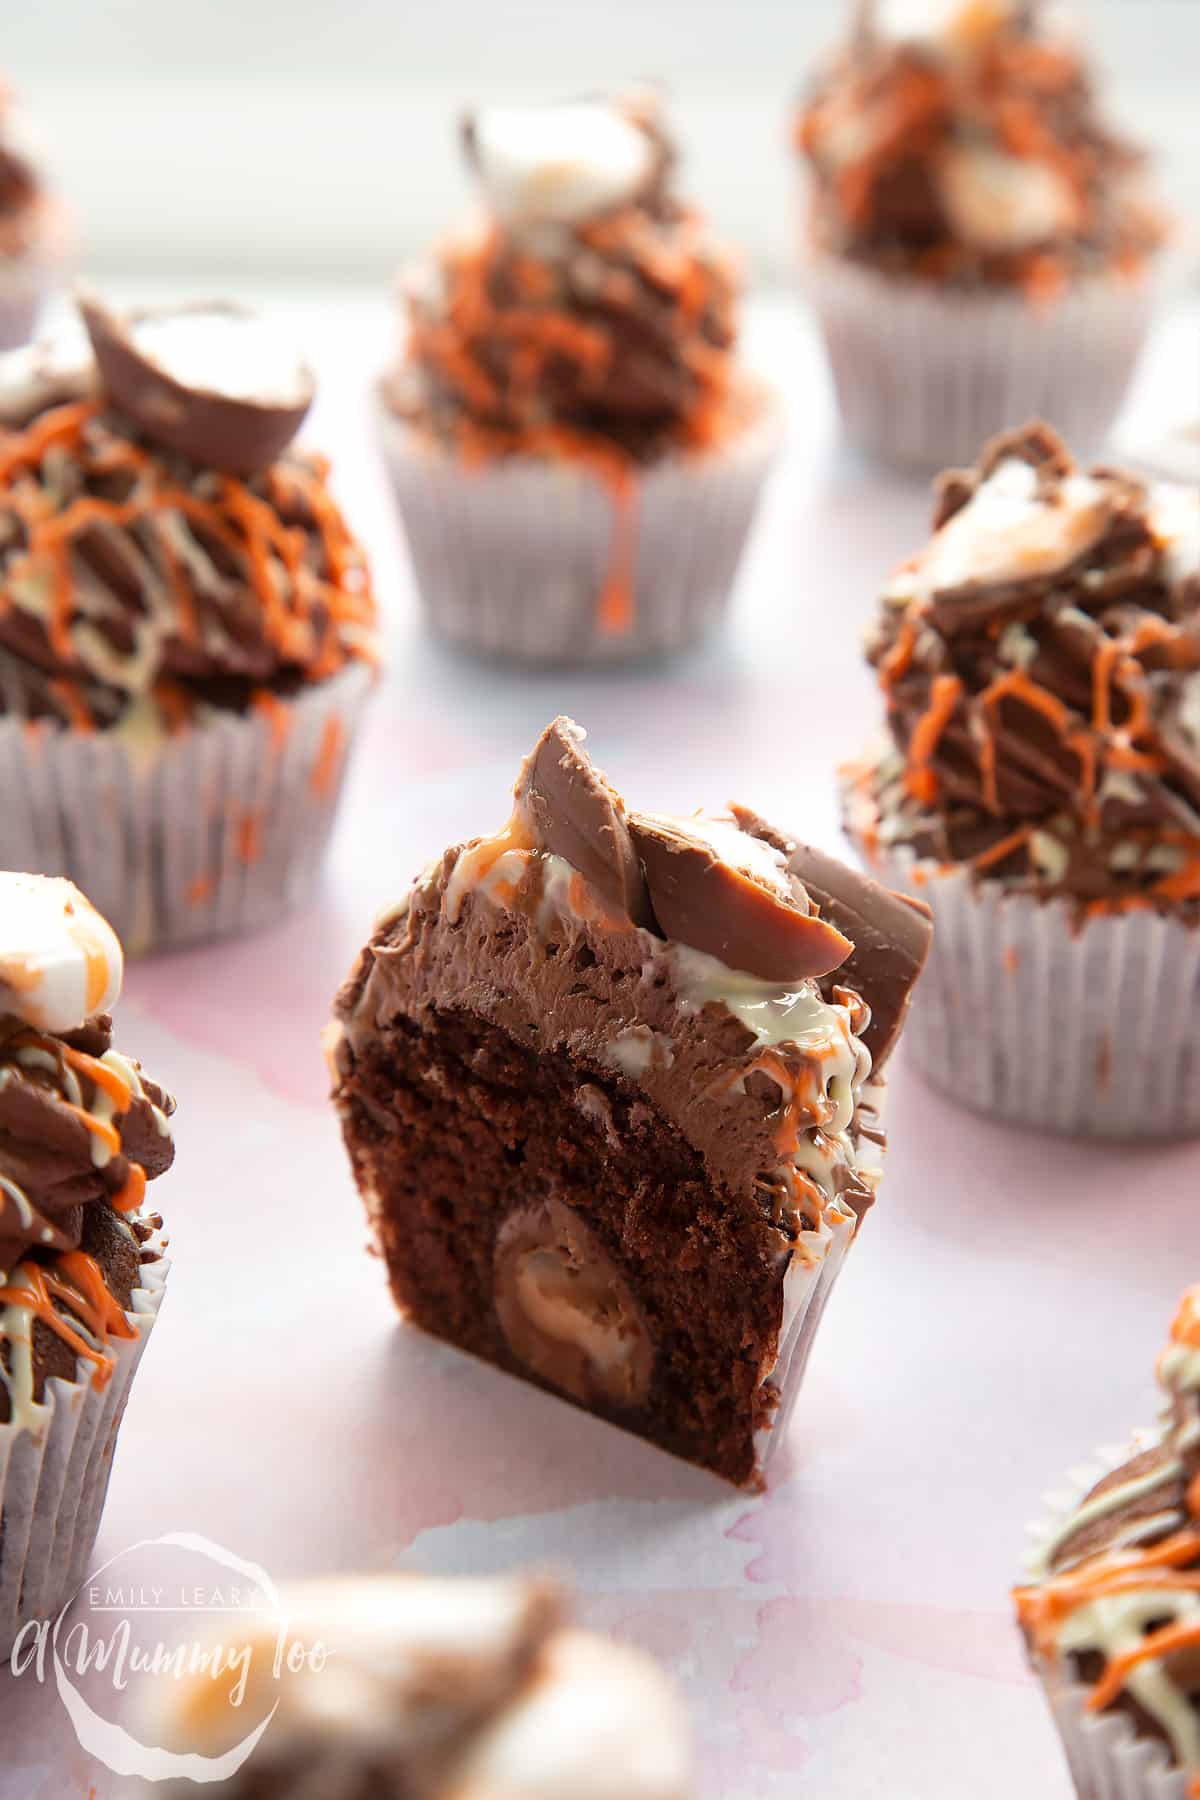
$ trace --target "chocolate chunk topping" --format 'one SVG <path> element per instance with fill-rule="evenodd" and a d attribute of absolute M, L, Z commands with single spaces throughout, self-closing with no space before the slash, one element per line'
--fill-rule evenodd
<path fill-rule="evenodd" d="M 296 435 L 312 403 L 315 388 L 310 370 L 298 359 L 283 359 L 255 316 L 231 305 L 219 304 L 136 311 L 120 316 L 89 297 L 80 304 L 103 384 L 111 400 L 154 441 L 182 453 L 197 464 L 240 476 L 249 476 L 276 460 Z M 255 389 L 246 370 L 252 364 Z"/>
<path fill-rule="evenodd" d="M 924 903 L 894 892 L 818 849 L 790 840 L 745 807 L 730 807 L 740 829 L 785 854 L 790 872 L 802 884 L 829 920 L 852 941 L 852 949 L 838 971 L 839 981 L 861 994 L 871 1008 L 871 1022 L 863 1036 L 876 1072 L 886 1063 L 904 1022 L 913 989 L 926 960 L 932 936 L 931 914 Z"/>
<path fill-rule="evenodd" d="M 781 867 L 776 875 L 767 858 L 730 861 L 717 834 L 727 835 L 732 846 L 737 834 L 729 824 L 672 820 L 649 814 L 632 814 L 629 829 L 645 872 L 654 913 L 665 936 L 714 956 L 732 968 L 781 982 L 822 976 L 843 964 L 854 946 L 833 926 L 812 913 L 804 886 Z"/>
<path fill-rule="evenodd" d="M 648 891 L 629 832 L 624 802 L 581 749 L 584 733 L 571 719 L 560 716 L 548 726 L 522 767 L 515 790 L 517 808 L 533 829 L 539 848 L 562 857 L 581 873 L 603 898 L 639 926 L 652 927 L 653 921 Z"/>

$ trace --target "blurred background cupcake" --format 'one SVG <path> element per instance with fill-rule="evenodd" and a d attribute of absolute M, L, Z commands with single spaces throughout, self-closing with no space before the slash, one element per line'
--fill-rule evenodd
<path fill-rule="evenodd" d="M 344 767 L 373 671 L 373 606 L 365 561 L 329 492 L 324 460 L 290 447 L 312 399 L 312 377 L 285 344 L 252 317 L 221 306 L 116 316 L 85 302 L 91 341 L 13 352 L 0 363 L 0 672 L 0 865 L 72 877 L 94 896 L 132 950 L 176 944 L 270 923 L 309 892 L 332 821 Z"/>
<path fill-rule="evenodd" d="M 47 187 L 37 167 L 35 151 L 11 95 L 0 78 L 0 352 L 22 344 L 31 336 L 43 299 L 59 277 L 67 254 L 69 236 L 65 211 L 60 201 Z"/>
<path fill-rule="evenodd" d="M 1051 1496 L 1049 1516 L 1036 1535 L 1028 1584 L 1016 1592 L 1017 1614 L 1035 1673 L 1041 1679 L 1080 1800 L 1184 1800 L 1200 1792 L 1200 1427 L 1200 1287 L 1185 1294 L 1156 1369 L 1166 1402 L 1158 1429 L 1139 1434 L 1124 1452 L 1100 1452 L 1094 1466 L 1071 1475 L 1067 1494 Z"/>
<path fill-rule="evenodd" d="M 1147 328 L 1153 294 L 1152 270 L 1167 233 L 1165 216 L 1147 195 L 1144 151 L 1108 127 L 1082 49 L 1056 9 L 1020 0 L 861 0 L 849 39 L 817 77 L 796 121 L 797 143 L 812 175 L 804 276 L 824 332 L 845 428 L 855 441 L 893 461 L 931 467 L 968 460 L 985 437 L 1038 415 L 1047 418 L 1085 452 L 1100 445 L 1122 402 Z"/>
<path fill-rule="evenodd" d="M 845 818 L 850 837 L 887 884 L 926 899 L 935 914 L 933 950 L 906 1035 L 910 1053 L 938 1088 L 987 1113 L 1056 1129 L 1140 1138 L 1200 1132 L 1200 492 L 1107 470 L 1084 474 L 1045 426 L 993 441 L 974 468 L 941 478 L 930 545 L 891 579 L 868 648 L 885 701 L 890 742 L 846 777 Z"/>
<path fill-rule="evenodd" d="M 738 270 L 701 219 L 673 190 L 675 152 L 652 94 L 482 113 L 466 120 L 463 145 L 484 202 L 481 216 L 449 239 L 405 286 L 408 331 L 399 362 L 381 385 L 385 447 L 425 610 L 436 632 L 471 648 L 530 661 L 607 661 L 681 648 L 705 632 L 726 603 L 773 449 L 776 427 L 769 398 L 740 370 L 736 357 Z"/>
<path fill-rule="evenodd" d="M 169 1118 L 175 1103 L 114 1046 L 110 1009 L 120 995 L 123 953 L 111 928 L 70 883 L 0 871 L 0 1666 L 7 1661 L 17 1634 L 30 1620 L 53 1619 L 83 1581 L 106 1494 L 114 1447 L 135 1370 L 155 1320 L 166 1276 L 160 1217 L 146 1202 L 146 1184 L 169 1169 L 174 1155 Z"/>

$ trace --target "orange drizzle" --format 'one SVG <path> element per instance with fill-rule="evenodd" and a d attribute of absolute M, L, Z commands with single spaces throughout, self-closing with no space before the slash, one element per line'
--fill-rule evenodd
<path fill-rule="evenodd" d="M 97 1059 L 67 1045 L 58 1045 L 64 1060 L 78 1072 L 84 1075 L 97 1087 L 108 1095 L 118 1113 L 124 1113 L 129 1109 L 133 1096 L 133 1088 L 121 1073 Z"/>
<path fill-rule="evenodd" d="M 140 1207 L 145 1195 L 147 1180 L 144 1168 L 139 1163 L 129 1161 L 126 1182 L 116 1195 L 110 1197 L 110 1203 L 114 1209 L 122 1213 L 136 1212 Z"/>
<path fill-rule="evenodd" d="M 1200 1618 L 1187 1623 L 1174 1623 L 1146 1635 L 1139 1644 L 1113 1658 L 1089 1694 L 1087 1705 L 1090 1711 L 1100 1711 L 1120 1695 L 1131 1672 L 1147 1660 L 1171 1654 L 1180 1650 L 1200 1646 Z M 1187 1582 L 1188 1588 L 1200 1588 L 1200 1576 Z M 1181 1577 L 1175 1586 L 1183 1586 Z"/>
<path fill-rule="evenodd" d="M 119 1134 L 111 1124 L 97 1118 L 85 1109 L 64 1100 L 61 1103 L 67 1111 L 75 1115 L 90 1133 L 100 1139 L 114 1156 L 121 1154 L 121 1148 Z"/>
<path fill-rule="evenodd" d="M 633 628 L 635 599 L 633 575 L 636 552 L 636 487 L 631 471 L 625 468 L 611 485 L 615 517 L 613 537 L 608 570 L 600 597 L 597 621 L 601 635 L 618 636 L 627 634 Z"/>
<path fill-rule="evenodd" d="M 112 1376 L 113 1357 L 89 1344 L 54 1305 L 56 1299 L 65 1304 L 91 1333 L 106 1343 L 113 1337 L 133 1338 L 137 1335 L 106 1284 L 102 1270 L 92 1257 L 79 1250 L 61 1253 L 50 1266 L 27 1260 L 17 1265 L 25 1284 L 0 1286 L 0 1304 L 23 1306 L 61 1338 L 76 1354 L 93 1364 L 93 1386 L 102 1388 Z"/>
<path fill-rule="evenodd" d="M 310 776 L 310 786 L 313 793 L 319 796 L 330 794 L 335 783 L 340 768 L 344 739 L 344 730 L 339 716 L 333 715 L 326 720 L 316 758 Z"/>
<path fill-rule="evenodd" d="M 932 679 L 930 705 L 915 725 L 908 745 L 908 766 L 904 782 L 909 793 L 922 804 L 932 804 L 938 793 L 938 779 L 931 765 L 932 758 L 953 715 L 963 691 L 962 680 L 951 674 L 939 674 Z"/>

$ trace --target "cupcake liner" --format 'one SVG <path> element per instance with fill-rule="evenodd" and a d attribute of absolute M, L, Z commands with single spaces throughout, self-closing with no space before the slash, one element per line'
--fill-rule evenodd
<path fill-rule="evenodd" d="M 707 632 L 726 604 L 778 440 L 778 421 L 770 411 L 723 448 L 692 456 L 667 458 L 637 474 L 627 517 L 597 475 L 570 462 L 518 457 L 470 468 L 381 407 L 382 440 L 424 610 L 436 634 L 464 647 L 520 662 L 602 664 L 679 650 Z M 624 530 L 630 532 L 632 612 L 627 628 L 606 631 L 601 621 L 601 595 L 617 562 Z"/>
<path fill-rule="evenodd" d="M 0 1425 L 0 1666 L 9 1659 L 19 1630 L 31 1620 L 53 1619 L 84 1581 L 107 1491 L 117 1435 L 134 1374 L 156 1319 L 169 1265 L 162 1260 L 142 1266 L 139 1286 L 134 1289 L 127 1315 L 139 1326 L 135 1339 L 114 1339 L 108 1347 L 115 1367 L 105 1387 L 96 1389 L 86 1372 L 73 1382 L 54 1377 L 47 1381 L 44 1417 L 33 1430 L 11 1423 Z"/>
<path fill-rule="evenodd" d="M 774 1454 L 786 1435 L 823 1313 L 857 1232 L 853 1221 L 833 1224 L 831 1240 L 821 1261 L 808 1266 L 793 1254 L 785 1275 L 782 1317 L 776 1362 L 768 1377 L 779 1393 L 779 1402 L 768 1423 L 755 1433 L 755 1446 L 760 1469 L 765 1473 Z M 883 1084 L 871 1084 L 868 1091 L 878 1114 L 882 1116 Z M 874 1168 L 882 1168 L 883 1150 L 878 1149 Z"/>
<path fill-rule="evenodd" d="M 1200 1134 L 1200 931 L 1177 918 L 1144 912 L 1079 920 L 1068 899 L 1041 900 L 1007 890 L 1000 881 L 978 880 L 965 868 L 944 867 L 902 848 L 866 850 L 857 843 L 873 874 L 892 887 L 925 900 L 934 912 L 934 932 L 929 962 L 916 989 L 904 1036 L 905 1052 L 933 1085 L 963 1105 L 1003 1119 L 1064 1133 L 1130 1139 L 1175 1137 Z"/>
<path fill-rule="evenodd" d="M 1019 294 L 959 294 L 827 257 L 813 257 L 805 281 L 823 329 L 846 433 L 865 448 L 892 462 L 930 470 L 973 463 L 982 444 L 997 433 L 1039 418 L 1047 421 L 1083 455 L 1100 447 L 1120 408 L 1146 336 L 1154 299 L 1154 283 L 1113 276 L 1085 281 L 1049 306 L 1036 307 Z"/>
<path fill-rule="evenodd" d="M 279 704 L 279 714 L 216 712 L 175 736 L 139 730 L 134 717 L 116 729 L 89 732 L 0 715 L 0 867 L 70 877 L 109 920 L 130 953 L 186 944 L 271 924 L 310 893 L 334 818 L 347 756 L 373 671 L 359 663 Z"/>
<path fill-rule="evenodd" d="M 1169 1750 L 1161 1740 L 1138 1737 L 1132 1720 L 1118 1711 L 1088 1712 L 1088 1688 L 1048 1659 L 1031 1652 L 1030 1661 L 1041 1682 L 1080 1800 L 1188 1800 L 1188 1777 L 1172 1765 Z M 1047 1497 L 1047 1517 L 1034 1529 L 1030 1562 L 1039 1576 L 1041 1555 L 1075 1511 L 1083 1497 L 1104 1476 L 1156 1442 L 1158 1434 L 1146 1432 L 1122 1450 L 1099 1450 L 1093 1463 L 1071 1472 L 1069 1490 Z"/>

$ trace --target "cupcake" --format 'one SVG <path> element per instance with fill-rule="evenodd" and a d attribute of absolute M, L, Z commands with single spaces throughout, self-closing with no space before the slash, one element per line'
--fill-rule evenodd
<path fill-rule="evenodd" d="M 88 301 L 82 307 L 91 343 L 42 345 L 0 359 L 0 847 L 0 865 L 72 877 L 96 900 L 132 951 L 179 944 L 266 924 L 309 894 L 332 822 L 348 751 L 373 674 L 373 607 L 364 560 L 329 492 L 325 461 L 290 446 L 313 398 L 310 372 L 253 317 L 220 305 L 117 316 Z"/>
<path fill-rule="evenodd" d="M 10 97 L 0 81 L 0 352 L 24 344 L 31 336 L 42 301 L 58 277 L 66 255 L 68 235 L 64 211 L 59 201 L 43 184 Z"/>
<path fill-rule="evenodd" d="M 990 443 L 976 467 L 941 477 L 930 545 L 892 578 L 868 646 L 885 700 L 890 743 L 845 776 L 845 818 L 851 838 L 883 879 L 930 902 L 936 922 L 935 947 L 906 1043 L 933 1083 L 958 1100 L 996 1116 L 1064 1131 L 1146 1138 L 1200 1131 L 1200 493 L 1104 468 L 1082 473 L 1053 432 L 1036 425 Z"/>
<path fill-rule="evenodd" d="M 481 193 L 483 214 L 443 244 L 406 286 L 408 330 L 400 361 L 381 386 L 384 443 L 423 604 L 436 633 L 470 648 L 528 662 L 603 662 L 678 649 L 704 633 L 725 605 L 776 437 L 772 407 L 735 360 L 738 272 L 699 216 L 673 192 L 675 153 L 653 101 L 639 97 L 536 108 L 483 110 L 464 125 L 466 156 Z"/>
<path fill-rule="evenodd" d="M 189 1764 L 186 1778 L 167 1787 L 168 1799 L 192 1795 L 206 1765 L 229 1766 L 250 1729 L 266 1719 L 265 1734 L 219 1788 L 231 1800 L 495 1800 L 683 1800 L 694 1791 L 685 1717 L 674 1687 L 644 1653 L 572 1627 L 564 1594 L 543 1578 L 440 1578 L 395 1574 L 331 1577 L 289 1584 L 279 1592 L 277 1612 L 233 1631 L 226 1620 L 207 1665 L 193 1661 L 182 1682 L 167 1681 L 158 1697 L 155 1741 L 176 1740 Z M 236 1704 L 227 1696 L 242 1681 Z"/>
<path fill-rule="evenodd" d="M 1200 1287 L 1186 1293 L 1157 1369 L 1167 1402 L 1158 1430 L 1140 1434 L 1124 1454 L 1102 1453 L 1095 1467 L 1072 1479 L 1072 1494 L 1053 1499 L 1051 1517 L 1036 1535 L 1030 1581 L 1015 1593 L 1018 1619 L 1061 1737 L 1080 1800 L 1186 1800 L 1200 1789 Z"/>
<path fill-rule="evenodd" d="M 1146 331 L 1151 301 L 1150 270 L 1166 235 L 1164 217 L 1145 196 L 1143 152 L 1112 131 L 1098 111 L 1088 65 L 1057 11 L 1011 0 L 866 0 L 850 39 L 816 79 L 797 119 L 797 140 L 812 175 L 804 274 L 826 338 L 841 412 L 850 437 L 892 461 L 929 467 L 970 460 L 983 439 L 1033 416 L 1043 416 L 1085 450 L 1099 446 L 1119 409 Z"/>
<path fill-rule="evenodd" d="M 117 1435 L 133 1376 L 157 1312 L 167 1266 L 162 1259 L 161 1219 L 146 1203 L 146 1184 L 171 1166 L 170 1098 L 114 1047 L 110 1009 L 120 993 L 123 955 L 114 933 L 71 882 L 0 872 L 0 1661 L 7 1660 L 24 1625 L 56 1616 L 83 1581 L 102 1509 Z"/>
<path fill-rule="evenodd" d="M 337 999 L 328 1049 L 347 1148 L 398 1305 L 416 1325 L 736 1483 L 756 1486 L 795 1400 L 823 1307 L 879 1186 L 882 1076 L 928 948 L 929 913 L 739 808 L 729 816 L 678 818 L 631 811 L 588 760 L 578 727 L 560 718 L 545 731 L 519 774 L 512 817 L 499 833 L 450 848 L 380 922 Z"/>

